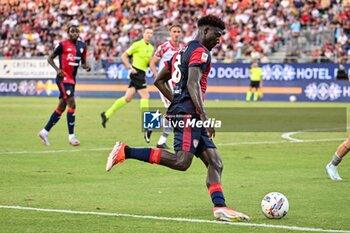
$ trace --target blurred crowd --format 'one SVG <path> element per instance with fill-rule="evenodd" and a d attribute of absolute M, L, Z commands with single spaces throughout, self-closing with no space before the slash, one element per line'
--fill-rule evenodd
<path fill-rule="evenodd" d="M 9 0 L 0 2 L 0 57 L 13 58 L 29 58 L 37 56 L 47 56 L 60 40 L 67 38 L 66 27 L 68 23 L 80 24 L 81 38 L 89 45 L 89 58 L 98 61 L 119 57 L 130 44 L 141 36 L 143 26 L 151 26 L 155 29 L 154 46 L 158 45 L 166 38 L 168 25 L 174 21 L 182 22 L 184 34 L 183 38 L 186 43 L 193 38 L 196 32 L 196 20 L 206 14 L 215 14 L 222 18 L 226 24 L 227 32 L 222 38 L 222 45 L 212 51 L 217 61 L 228 62 L 234 62 L 254 59 L 263 62 L 269 62 L 273 55 L 282 50 L 287 54 L 286 62 L 298 61 L 299 57 L 305 56 L 316 62 L 350 62 L 350 0 L 198 0 L 85 0 Z"/>

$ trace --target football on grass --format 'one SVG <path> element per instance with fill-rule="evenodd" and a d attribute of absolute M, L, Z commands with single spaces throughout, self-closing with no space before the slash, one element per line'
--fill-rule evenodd
<path fill-rule="evenodd" d="M 261 203 L 261 207 L 264 215 L 268 218 L 273 219 L 280 219 L 284 217 L 287 213 L 289 209 L 289 203 L 287 198 L 282 194 L 278 192 L 271 192 L 264 196 L 264 197 Z"/>

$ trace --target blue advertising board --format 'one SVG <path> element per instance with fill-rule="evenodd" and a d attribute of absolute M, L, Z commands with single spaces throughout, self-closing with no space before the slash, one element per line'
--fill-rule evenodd
<path fill-rule="evenodd" d="M 345 102 L 350 100 L 350 84 L 347 80 L 341 81 L 334 79 L 338 68 L 338 64 L 264 64 L 262 67 L 264 71 L 263 89 L 263 101 L 289 101 L 290 96 L 295 96 L 297 101 Z M 249 64 L 213 64 L 208 81 L 208 88 L 205 98 L 217 100 L 245 100 L 245 95 L 249 88 Z M 125 70 L 122 64 L 116 64 L 112 63 L 107 66 L 107 79 L 77 79 L 76 95 L 83 97 L 105 97 L 114 98 L 122 96 L 127 88 L 129 83 L 127 70 Z M 58 96 L 58 90 L 56 85 L 53 80 L 45 79 L 4 79 L 0 78 L 0 96 Z M 158 90 L 152 85 L 154 80 L 152 73 L 148 70 L 146 79 L 151 93 L 151 98 L 159 98 Z M 350 73 L 350 65 L 345 65 L 346 70 Z"/>
<path fill-rule="evenodd" d="M 261 68 L 263 69 L 263 79 L 266 80 L 284 81 L 303 80 L 331 80 L 335 79 L 339 65 L 327 63 L 327 64 L 274 64 L 266 63 L 268 64 L 261 64 Z M 222 80 L 249 79 L 249 72 L 250 64 L 238 63 L 234 63 L 230 64 L 226 63 L 213 63 L 209 76 L 210 81 L 215 79 Z M 106 69 L 107 79 L 123 79 L 128 78 L 128 71 L 124 69 L 124 65 L 121 63 L 105 63 Z M 151 78 L 153 75 L 149 68 L 146 73 L 146 77 Z M 350 72 L 350 64 L 345 64 L 344 66 L 348 73 Z"/>

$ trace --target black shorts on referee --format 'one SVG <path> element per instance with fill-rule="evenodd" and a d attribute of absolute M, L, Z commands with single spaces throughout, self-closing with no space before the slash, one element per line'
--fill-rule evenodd
<path fill-rule="evenodd" d="M 147 86 L 145 76 L 145 72 L 141 70 L 134 67 L 133 68 L 138 72 L 135 74 L 130 74 L 130 79 L 131 79 L 129 84 L 129 88 L 132 87 L 133 87 L 137 90 L 146 88 Z"/>
<path fill-rule="evenodd" d="M 251 81 L 250 86 L 250 87 L 255 88 L 260 88 L 260 81 Z"/>

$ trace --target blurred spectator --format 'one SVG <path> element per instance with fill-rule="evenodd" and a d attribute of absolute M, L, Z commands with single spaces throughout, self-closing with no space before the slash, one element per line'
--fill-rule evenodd
<path fill-rule="evenodd" d="M 299 36 L 301 27 L 301 24 L 299 20 L 295 18 L 293 18 L 292 21 L 291 25 L 290 23 L 290 27 L 292 34 L 292 36 L 297 37 Z"/>
<path fill-rule="evenodd" d="M 346 71 L 344 66 L 341 64 L 340 64 L 337 72 L 336 79 L 337 80 L 348 80 L 348 75 Z"/>
<path fill-rule="evenodd" d="M 341 43 L 339 44 L 344 45 L 347 43 L 348 39 L 347 35 L 343 32 L 345 31 L 342 31 L 337 39 L 337 43 Z"/>

